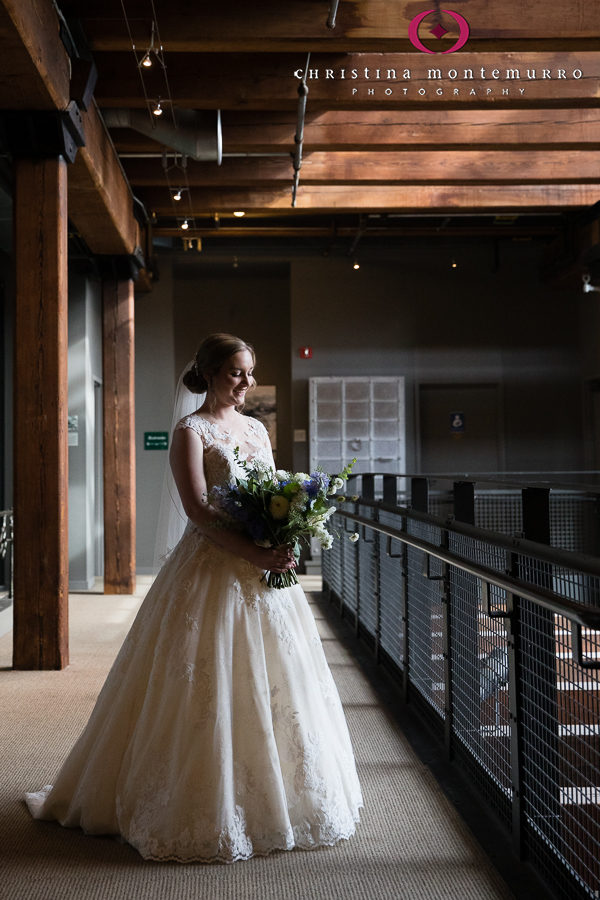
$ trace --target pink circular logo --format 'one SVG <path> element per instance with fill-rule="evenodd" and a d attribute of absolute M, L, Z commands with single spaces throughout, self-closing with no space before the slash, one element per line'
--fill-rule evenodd
<path fill-rule="evenodd" d="M 428 49 L 421 41 L 418 34 L 419 26 L 424 18 L 435 10 L 431 9 L 422 12 L 417 15 L 410 21 L 408 34 L 409 39 L 415 48 L 423 52 L 431 54 L 442 53 L 440 54 L 452 53 L 462 48 L 467 42 L 469 35 L 469 27 L 468 23 L 464 17 L 458 13 L 450 10 L 440 10 L 455 20 L 459 27 L 459 35 L 458 39 L 453 46 L 445 50 L 437 51 Z M 440 23 L 430 31 L 436 37 L 440 40 L 447 31 Z"/>

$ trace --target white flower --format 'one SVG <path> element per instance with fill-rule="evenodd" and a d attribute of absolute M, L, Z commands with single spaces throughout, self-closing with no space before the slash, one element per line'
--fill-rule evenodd
<path fill-rule="evenodd" d="M 355 532 L 354 534 L 349 535 L 349 540 L 354 543 L 359 540 L 359 534 Z"/>
<path fill-rule="evenodd" d="M 306 473 L 301 472 L 294 474 L 294 480 L 296 481 L 303 482 L 309 480 L 310 480 L 310 476 Z"/>
<path fill-rule="evenodd" d="M 330 549 L 333 543 L 333 536 L 325 531 L 323 535 L 319 535 L 320 544 L 323 549 Z"/>
<path fill-rule="evenodd" d="M 336 491 L 342 488 L 344 484 L 343 478 L 337 477 L 332 480 L 330 484 L 327 492 L 330 496 L 336 493 Z"/>
<path fill-rule="evenodd" d="M 289 476 L 289 473 L 285 470 L 276 470 L 275 474 L 278 480 L 282 481 L 287 480 L 288 480 Z"/>

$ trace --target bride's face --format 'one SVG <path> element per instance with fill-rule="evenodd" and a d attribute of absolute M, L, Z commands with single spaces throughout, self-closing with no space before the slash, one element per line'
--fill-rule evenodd
<path fill-rule="evenodd" d="M 244 403 L 246 391 L 255 383 L 252 375 L 254 364 L 253 356 L 249 351 L 243 350 L 231 356 L 212 379 L 211 386 L 218 406 L 239 406 Z"/>

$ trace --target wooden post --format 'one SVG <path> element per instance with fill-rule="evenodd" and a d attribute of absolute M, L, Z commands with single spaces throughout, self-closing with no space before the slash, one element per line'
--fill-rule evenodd
<path fill-rule="evenodd" d="M 116 276 L 105 278 L 103 293 L 103 336 L 104 488 L 104 592 L 108 594 L 130 594 L 134 592 L 136 564 L 135 543 L 136 516 L 135 485 L 134 377 L 134 285 L 131 279 L 120 280 Z"/>
<path fill-rule="evenodd" d="M 15 229 L 16 293 L 14 393 L 14 641 L 13 666 L 17 669 L 58 669 L 68 665 L 68 545 L 67 354 L 68 347 L 67 244 L 67 164 L 61 156 L 39 160 L 20 159 L 15 162 Z"/>

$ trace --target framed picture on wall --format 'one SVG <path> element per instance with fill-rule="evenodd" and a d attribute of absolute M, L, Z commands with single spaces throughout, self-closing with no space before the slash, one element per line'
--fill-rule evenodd
<path fill-rule="evenodd" d="M 272 385 L 259 385 L 247 394 L 245 404 L 244 413 L 262 422 L 268 432 L 275 458 L 277 449 L 276 406 L 276 386 Z"/>

